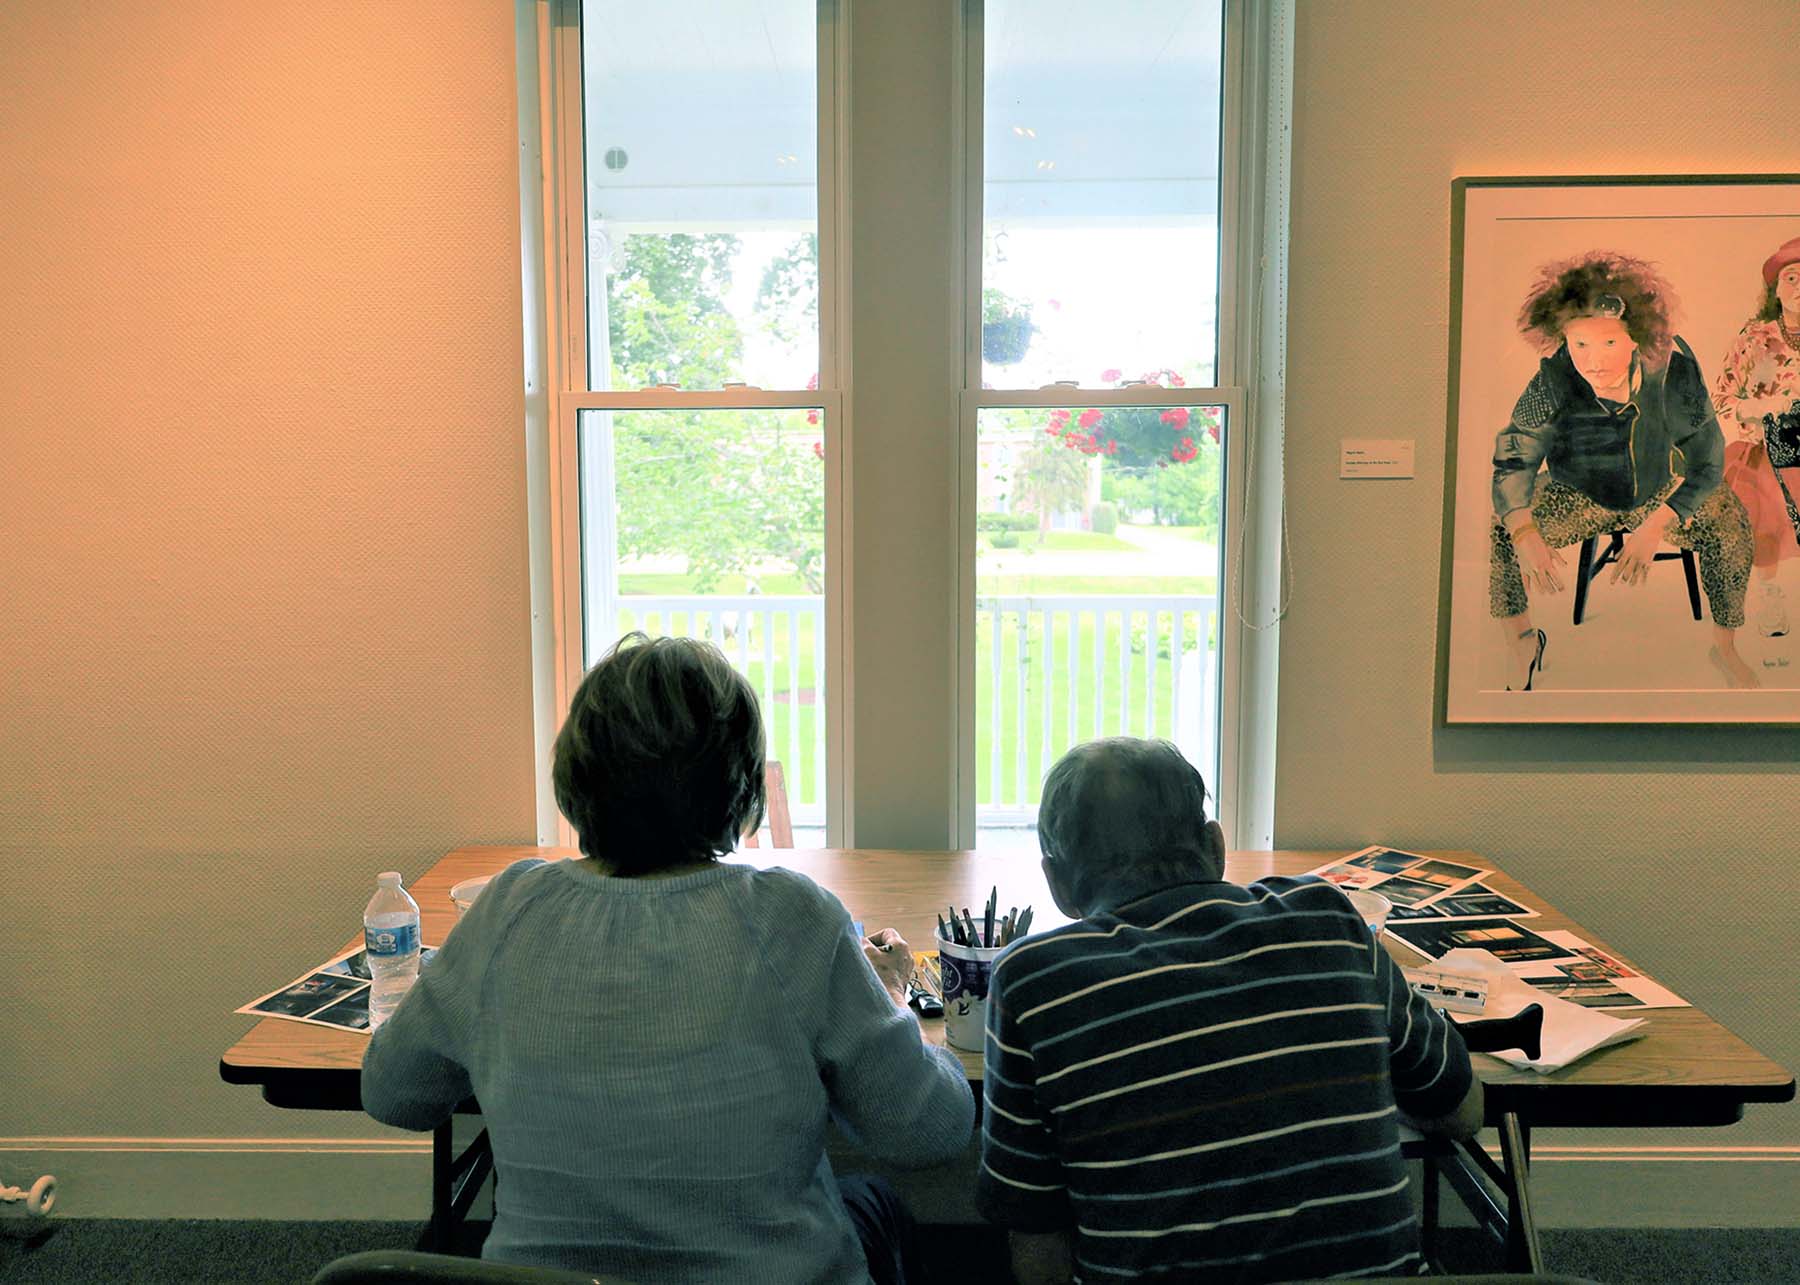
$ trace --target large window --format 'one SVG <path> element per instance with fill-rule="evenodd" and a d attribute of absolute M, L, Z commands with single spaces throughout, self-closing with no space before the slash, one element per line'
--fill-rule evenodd
<path fill-rule="evenodd" d="M 1233 502 L 1246 423 L 1234 337 L 1230 42 L 1238 0 L 1135 0 L 1128 5 L 965 0 L 958 13 L 936 6 L 850 10 L 843 0 L 544 0 L 537 29 L 543 156 L 550 598 L 556 623 L 556 714 L 583 670 L 632 629 L 714 641 L 762 696 L 771 758 L 782 763 L 798 845 L 892 841 L 856 831 L 854 797 L 878 796 L 887 831 L 910 805 L 889 771 L 855 780 L 855 748 L 887 730 L 855 715 L 855 697 L 888 681 L 851 630 L 853 601 L 896 591 L 907 628 L 955 661 L 913 673 L 906 690 L 956 712 L 947 743 L 902 747 L 915 786 L 953 781 L 943 823 L 950 843 L 1030 849 L 1042 774 L 1063 749 L 1097 735 L 1168 737 L 1221 794 L 1231 775 Z M 928 485 L 958 498 L 956 523 L 929 522 L 943 554 L 912 556 L 884 525 L 910 501 L 853 449 L 878 440 L 890 452 L 911 433 L 954 455 Z M 846 319 L 896 312 L 849 258 L 852 244 L 921 288 L 885 345 L 855 336 Z M 944 51 L 964 45 L 953 90 L 927 101 L 889 62 L 896 27 L 943 84 Z M 921 196 L 918 222 L 889 219 L 879 236 L 851 236 L 919 175 L 925 187 L 952 171 L 951 198 Z M 884 422 L 874 393 L 900 383 L 941 397 L 944 422 Z M 859 157 L 843 139 L 889 137 L 878 123 L 925 112 L 926 124 Z M 886 200 L 856 208 L 854 176 L 874 171 Z M 962 266 L 937 287 L 958 236 Z M 914 609 L 938 596 L 942 617 Z"/>
<path fill-rule="evenodd" d="M 1112 5 L 1059 6 L 1053 17 L 1031 0 L 986 0 L 969 24 L 971 149 L 980 149 L 979 221 L 980 280 L 969 287 L 980 351 L 969 353 L 964 421 L 972 418 L 975 441 L 973 642 L 975 823 L 980 846 L 1033 849 L 1038 784 L 1054 759 L 1073 744 L 1102 735 L 1156 736 L 1172 740 L 1218 792 L 1226 459 L 1233 444 L 1235 396 L 1218 382 L 1221 261 L 1221 92 L 1225 19 L 1223 0 L 1148 0 L 1123 11 Z"/>

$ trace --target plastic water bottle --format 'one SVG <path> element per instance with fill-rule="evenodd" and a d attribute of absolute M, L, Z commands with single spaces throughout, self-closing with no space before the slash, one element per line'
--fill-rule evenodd
<path fill-rule="evenodd" d="M 420 912 L 417 903 L 403 888 L 399 872 L 384 872 L 378 876 L 378 887 L 364 912 L 365 948 L 372 981 L 369 1005 L 371 1030 L 378 1028 L 394 1011 L 418 976 L 420 957 Z"/>

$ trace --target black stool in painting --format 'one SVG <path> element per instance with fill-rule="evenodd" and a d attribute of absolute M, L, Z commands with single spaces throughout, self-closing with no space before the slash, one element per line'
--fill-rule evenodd
<path fill-rule="evenodd" d="M 1579 548 L 1573 610 L 1573 624 L 1579 626 L 1583 621 L 1590 582 L 1607 566 L 1620 557 L 1627 532 L 1612 531 L 1608 548 L 1596 558 L 1595 553 L 1598 536 L 1584 538 Z M 1696 560 L 1691 549 L 1656 552 L 1653 561 L 1680 560 L 1684 569 L 1690 607 L 1695 621 L 1702 620 L 1700 589 Z"/>

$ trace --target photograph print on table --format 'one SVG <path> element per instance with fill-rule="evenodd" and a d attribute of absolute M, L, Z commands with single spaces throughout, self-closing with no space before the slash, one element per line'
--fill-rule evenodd
<path fill-rule="evenodd" d="M 1421 855 L 1385 848 L 1372 848 L 1346 859 L 1340 864 L 1364 868 L 1384 874 L 1395 874 L 1401 872 L 1427 859 Z"/>
<path fill-rule="evenodd" d="M 1372 890 L 1385 897 L 1396 906 L 1415 906 L 1442 893 L 1444 888 L 1434 883 L 1414 879 L 1409 876 L 1391 876 L 1372 886 Z"/>
<path fill-rule="evenodd" d="M 1525 978 L 1526 983 L 1548 995 L 1589 1008 L 1623 1009 L 1644 1007 L 1643 1002 L 1635 996 L 1617 988 L 1611 981 L 1603 979 L 1583 979 L 1560 974 L 1553 976 L 1535 976 Z"/>
<path fill-rule="evenodd" d="M 1573 951 L 1507 919 L 1492 918 L 1479 920 L 1390 922 L 1385 930 L 1432 958 L 1440 958 L 1449 951 L 1462 948 L 1486 950 L 1509 965 L 1524 964 L 1572 957 Z"/>
<path fill-rule="evenodd" d="M 1443 549 L 1439 719 L 1444 723 L 1800 723 L 1800 637 L 1787 618 L 1800 602 L 1800 296 L 1800 175 L 1766 175 L 1458 178 L 1452 183 L 1450 389 Z"/>
<path fill-rule="evenodd" d="M 1475 883 L 1431 902 L 1431 908 L 1438 914 L 1447 918 L 1476 918 L 1502 916 L 1512 918 L 1537 916 L 1537 911 L 1499 893 L 1481 883 Z"/>
<path fill-rule="evenodd" d="M 367 989 L 367 984 L 348 977 L 314 973 L 237 1010 L 264 1016 L 291 1018 L 307 1018 L 349 995 Z"/>

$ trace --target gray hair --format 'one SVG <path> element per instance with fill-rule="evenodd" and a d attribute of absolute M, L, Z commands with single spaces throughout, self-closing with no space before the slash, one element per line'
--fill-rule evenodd
<path fill-rule="evenodd" d="M 1171 883 L 1218 877 L 1206 829 L 1206 787 L 1199 773 L 1170 741 L 1117 737 L 1088 742 L 1068 751 L 1050 770 L 1044 781 L 1038 824 L 1039 845 L 1061 871 L 1075 902 L 1086 911 L 1106 904 L 1109 889 L 1163 876 Z"/>
<path fill-rule="evenodd" d="M 765 805 L 764 728 L 755 692 L 715 646 L 689 638 L 649 638 L 636 631 L 620 639 L 583 679 L 555 744 L 552 778 L 557 804 L 578 834 L 582 852 L 606 862 L 615 875 L 637 875 L 728 854 L 745 831 L 761 822 Z"/>

